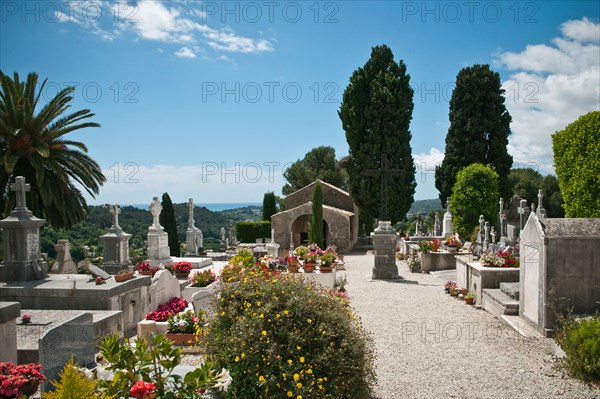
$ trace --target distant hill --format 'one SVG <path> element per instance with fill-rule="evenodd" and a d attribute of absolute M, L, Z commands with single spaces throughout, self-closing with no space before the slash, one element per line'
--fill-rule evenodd
<path fill-rule="evenodd" d="M 438 210 L 443 209 L 441 203 L 440 199 L 429 199 L 425 200 L 416 200 L 412 205 L 408 213 L 409 214 L 413 214 L 421 212 L 428 213 Z"/>

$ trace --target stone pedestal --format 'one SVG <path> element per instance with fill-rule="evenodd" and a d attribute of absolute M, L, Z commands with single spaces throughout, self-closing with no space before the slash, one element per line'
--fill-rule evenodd
<path fill-rule="evenodd" d="M 396 263 L 396 256 L 395 252 L 397 237 L 395 230 L 391 226 L 391 222 L 387 221 L 380 221 L 378 226 L 372 234 L 372 238 L 375 252 L 375 262 L 372 277 L 374 279 L 394 279 L 398 277 L 398 269 Z"/>
<path fill-rule="evenodd" d="M 452 216 L 450 212 L 449 211 L 444 214 L 443 223 L 443 227 L 442 236 L 445 237 L 452 234 L 453 230 Z"/>
<path fill-rule="evenodd" d="M 103 244 L 104 268 L 108 273 L 115 274 L 122 270 L 127 269 L 131 263 L 129 257 L 129 241 L 131 234 L 124 233 L 121 229 L 119 232 L 114 232 L 112 231 L 100 237 Z"/>
<path fill-rule="evenodd" d="M 277 257 L 278 257 L 278 252 L 280 245 L 272 241 L 266 245 L 267 252 L 270 256 Z"/>
<path fill-rule="evenodd" d="M 168 244 L 168 233 L 165 232 L 163 227 L 159 224 L 159 216 L 162 209 L 158 197 L 154 197 L 150 209 L 153 219 L 153 225 L 149 227 L 147 238 L 147 255 L 148 257 L 147 262 L 154 266 L 172 264 L 172 260 L 170 256 L 170 250 Z"/>
<path fill-rule="evenodd" d="M 0 275 L 7 281 L 25 282 L 35 279 L 41 279 L 47 276 L 47 264 L 41 260 L 40 239 L 40 227 L 45 224 L 45 220 L 36 218 L 26 207 L 25 192 L 29 190 L 29 186 L 20 175 L 11 186 L 11 190 L 16 191 L 17 197 L 17 206 L 8 217 L 0 221 L 0 229 L 2 229 L 4 269 Z"/>
<path fill-rule="evenodd" d="M 59 240 L 55 246 L 56 252 L 56 264 L 55 269 L 57 273 L 62 274 L 77 274 L 78 270 L 76 265 L 73 261 L 71 257 L 70 250 L 70 245 L 68 240 Z"/>
<path fill-rule="evenodd" d="M 187 251 L 185 254 L 186 257 L 189 256 L 193 257 L 196 256 L 206 255 L 206 252 L 203 247 L 203 234 L 201 230 L 197 228 L 193 227 L 188 227 L 186 234 Z"/>

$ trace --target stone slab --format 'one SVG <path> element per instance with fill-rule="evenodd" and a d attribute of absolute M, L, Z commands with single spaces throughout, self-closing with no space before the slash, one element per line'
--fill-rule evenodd
<path fill-rule="evenodd" d="M 59 378 L 59 373 L 67 362 L 73 355 L 75 362 L 82 366 L 91 366 L 95 364 L 95 349 L 94 338 L 93 317 L 91 313 L 81 313 L 50 329 L 43 334 L 38 341 L 39 351 L 39 359 L 45 375 L 47 379 L 43 384 L 43 390 L 48 390 L 51 386 L 50 381 L 55 380 Z"/>
<path fill-rule="evenodd" d="M 20 311 L 21 307 L 20 303 L 16 302 L 0 302 L 0 323 L 2 323 L 16 319 L 20 316 Z"/>
<path fill-rule="evenodd" d="M 173 298 L 181 296 L 181 288 L 180 281 L 176 278 L 167 270 L 162 270 L 157 272 L 152 279 L 152 284 L 150 287 L 150 308 L 154 310 L 161 304 L 168 302 Z"/>
<path fill-rule="evenodd" d="M 111 276 L 109 273 L 99 267 L 94 265 L 92 265 L 88 266 L 88 268 L 89 273 L 94 277 L 100 277 L 105 280 L 109 279 Z"/>
<path fill-rule="evenodd" d="M 516 300 L 517 301 L 519 301 L 520 286 L 520 282 L 503 282 L 501 283 L 500 284 L 500 290 L 510 297 Z"/>

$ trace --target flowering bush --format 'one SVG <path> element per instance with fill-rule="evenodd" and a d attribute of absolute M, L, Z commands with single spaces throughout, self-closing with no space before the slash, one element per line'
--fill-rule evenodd
<path fill-rule="evenodd" d="M 135 269 L 139 272 L 146 272 L 151 271 L 151 265 L 147 262 L 140 262 L 135 265 Z"/>
<path fill-rule="evenodd" d="M 11 362 L 2 362 L 0 365 L 0 398 L 19 398 L 26 393 L 23 390 L 25 385 L 31 383 L 35 385 L 38 385 L 47 378 L 41 373 L 42 366 L 38 364 L 33 363 L 16 365 Z"/>
<path fill-rule="evenodd" d="M 499 251 L 498 254 L 500 256 L 504 259 L 504 267 L 519 267 L 519 258 L 514 256 L 512 253 L 508 252 Z"/>
<path fill-rule="evenodd" d="M 347 290 L 345 286 L 347 284 L 347 280 L 345 276 L 341 277 L 338 277 L 334 283 L 332 290 L 330 291 L 331 295 L 335 298 L 340 299 L 347 305 L 349 305 L 349 296 Z"/>
<path fill-rule="evenodd" d="M 167 269 L 174 273 L 179 274 L 189 273 L 192 270 L 193 266 L 190 262 L 184 261 L 180 261 L 182 262 L 177 262 L 170 266 L 167 266 Z"/>
<path fill-rule="evenodd" d="M 187 307 L 189 303 L 187 300 L 180 298 L 174 298 L 167 303 L 159 305 L 156 311 L 151 312 L 146 315 L 146 320 L 152 320 L 162 322 L 167 321 L 170 315 L 181 312 Z"/>
<path fill-rule="evenodd" d="M 233 379 L 230 389 L 231 397 L 256 398 L 310 398 L 363 399 L 369 397 L 375 381 L 373 345 L 372 337 L 363 329 L 360 320 L 344 302 L 332 297 L 328 289 L 309 281 L 300 280 L 284 273 L 269 279 L 252 275 L 233 285 L 224 287 L 209 325 L 206 338 L 208 354 L 214 356 L 218 368 L 228 366 Z"/>
<path fill-rule="evenodd" d="M 304 259 L 304 263 L 317 263 L 319 259 L 319 255 L 315 252 L 308 252 L 305 257 Z"/>
<path fill-rule="evenodd" d="M 200 332 L 205 322 L 205 314 L 203 310 L 199 311 L 198 316 L 192 310 L 188 310 L 185 312 L 170 315 L 168 318 L 168 333 L 196 334 Z"/>
<path fill-rule="evenodd" d="M 485 251 L 482 255 L 480 259 L 480 263 L 483 265 L 490 267 L 502 267 L 505 265 L 505 261 L 502 256 L 496 253 L 489 251 Z"/>
<path fill-rule="evenodd" d="M 201 271 L 198 271 L 187 278 L 190 283 L 192 287 L 205 287 L 216 281 L 217 277 L 215 273 L 212 270 L 209 269 Z"/>
<path fill-rule="evenodd" d="M 337 258 L 337 257 L 335 253 L 336 252 L 326 251 L 320 256 L 321 266 L 329 267 L 334 263 Z"/>
<path fill-rule="evenodd" d="M 268 269 L 272 271 L 284 271 L 286 268 L 287 262 L 286 258 L 280 257 L 282 258 L 277 258 L 270 255 L 265 255 L 259 259 L 260 266 Z"/>
<path fill-rule="evenodd" d="M 309 252 L 313 252 L 317 253 L 318 256 L 322 255 L 324 251 L 315 243 L 311 243 L 313 244 L 308 245 L 308 248 Z"/>
<path fill-rule="evenodd" d="M 291 266 L 293 266 L 298 265 L 299 261 L 299 257 L 295 255 L 291 255 L 285 258 L 287 264 Z"/>
<path fill-rule="evenodd" d="M 109 372 L 106 378 L 98 379 L 98 386 L 108 397 L 117 398 L 130 395 L 134 397 L 148 399 L 155 397 L 165 399 L 194 399 L 213 398 L 214 392 L 227 390 L 232 381 L 228 371 L 223 368 L 219 374 L 214 367 L 214 362 L 208 359 L 199 367 L 186 373 L 183 377 L 173 374 L 174 369 L 181 361 L 181 349 L 174 347 L 172 342 L 167 339 L 161 334 L 150 334 L 150 343 L 138 337 L 133 344 L 126 340 L 122 341 L 115 335 L 108 336 L 100 339 L 100 353 L 106 361 L 105 367 Z"/>
<path fill-rule="evenodd" d="M 242 278 L 246 269 L 249 269 L 253 267 L 255 263 L 253 254 L 249 250 L 243 249 L 234 256 L 229 260 L 228 264 L 223 267 L 220 274 L 220 278 L 222 282 L 226 283 L 238 281 Z"/>

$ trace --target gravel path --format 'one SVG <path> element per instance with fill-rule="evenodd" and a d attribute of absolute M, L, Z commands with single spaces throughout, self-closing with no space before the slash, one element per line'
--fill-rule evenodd
<path fill-rule="evenodd" d="M 477 309 L 443 293 L 443 282 L 428 274 L 411 273 L 404 262 L 398 262 L 400 274 L 405 280 L 395 281 L 370 280 L 374 261 L 373 256 L 357 252 L 344 257 L 351 304 L 360 316 L 364 325 L 374 336 L 376 347 L 378 384 L 376 391 L 378 399 L 411 398 L 480 398 L 485 399 L 514 398 L 600 398 L 600 390 L 590 388 L 554 367 L 553 355 L 553 340 L 541 337 L 524 338 L 486 311 Z"/>

